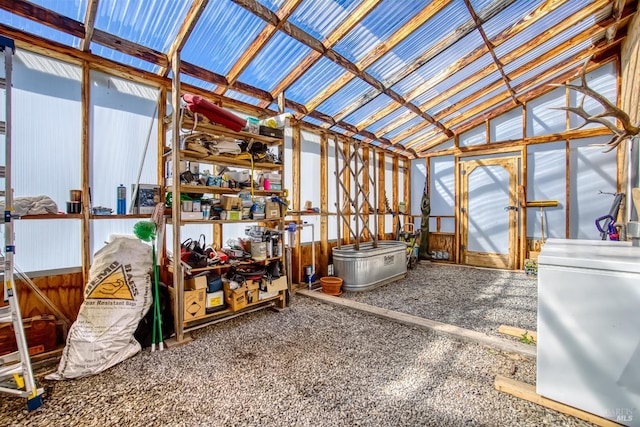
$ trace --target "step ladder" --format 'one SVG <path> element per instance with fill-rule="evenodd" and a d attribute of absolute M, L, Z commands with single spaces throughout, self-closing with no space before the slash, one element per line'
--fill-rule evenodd
<path fill-rule="evenodd" d="M 11 183 L 11 90 L 12 56 L 15 50 L 14 40 L 0 36 L 0 46 L 4 59 L 4 78 L 0 78 L 0 90 L 4 90 L 6 99 L 5 120 L 0 122 L 0 135 L 4 134 L 5 144 L 5 166 L 0 166 L 0 178 L 4 178 L 5 182 L 4 192 L 0 192 L 5 199 L 4 222 L 4 230 L 5 246 L 4 257 L 0 257 L 0 261 L 4 266 L 4 301 L 9 303 L 0 307 L 0 323 L 12 323 L 17 343 L 18 351 L 0 357 L 0 392 L 26 398 L 29 412 L 41 406 L 43 389 L 37 388 L 32 368 L 23 325 L 15 283 L 13 278 L 14 266 L 13 256 L 15 252 L 13 224 L 13 197 Z"/>

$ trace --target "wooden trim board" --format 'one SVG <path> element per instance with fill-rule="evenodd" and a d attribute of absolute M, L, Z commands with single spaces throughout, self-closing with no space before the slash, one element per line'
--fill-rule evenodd
<path fill-rule="evenodd" d="M 498 332 L 503 334 L 512 336 L 517 337 L 522 337 L 525 333 L 529 337 L 535 342 L 537 342 L 537 332 L 519 328 L 511 326 L 505 325 L 499 325 Z"/>
<path fill-rule="evenodd" d="M 466 329 L 453 325 L 443 323 L 395 311 L 377 307 L 346 299 L 327 295 L 317 291 L 302 290 L 298 290 L 295 295 L 301 295 L 319 300 L 323 302 L 343 307 L 352 309 L 403 324 L 433 331 L 466 341 L 483 345 L 511 353 L 515 353 L 532 358 L 536 358 L 536 348 L 532 346 L 493 336 L 490 336 L 480 332 Z"/>
<path fill-rule="evenodd" d="M 544 397 L 536 393 L 535 386 L 499 375 L 496 376 L 494 385 L 496 390 L 501 391 L 519 398 L 524 399 L 545 407 L 562 413 L 568 415 L 573 416 L 592 423 L 599 426 L 608 427 L 613 427 L 622 425 L 607 419 L 603 418 L 587 412 L 561 403 Z"/>

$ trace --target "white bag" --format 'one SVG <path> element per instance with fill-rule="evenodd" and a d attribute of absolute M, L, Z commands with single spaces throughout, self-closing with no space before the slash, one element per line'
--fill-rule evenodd
<path fill-rule="evenodd" d="M 152 260 L 151 247 L 133 236 L 111 236 L 109 243 L 95 254 L 84 295 L 85 299 L 80 308 L 77 319 L 71 327 L 57 372 L 49 375 L 45 378 L 55 380 L 77 378 L 96 374 L 111 367 L 141 351 L 141 347 L 134 337 L 134 332 L 152 304 L 151 282 L 149 274 L 152 268 Z"/>

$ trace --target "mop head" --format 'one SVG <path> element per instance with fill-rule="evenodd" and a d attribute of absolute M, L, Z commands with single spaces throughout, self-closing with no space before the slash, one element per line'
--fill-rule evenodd
<path fill-rule="evenodd" d="M 136 236 L 143 241 L 149 242 L 155 239 L 156 227 L 155 223 L 148 221 L 139 221 L 133 226 L 133 231 Z"/>

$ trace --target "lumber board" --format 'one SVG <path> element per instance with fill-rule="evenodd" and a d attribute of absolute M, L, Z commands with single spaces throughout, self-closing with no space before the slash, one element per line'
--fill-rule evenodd
<path fill-rule="evenodd" d="M 526 334 L 529 337 L 535 342 L 537 342 L 537 332 L 524 329 L 512 326 L 506 325 L 499 325 L 498 332 L 503 334 L 512 336 L 517 337 L 521 337 Z"/>
<path fill-rule="evenodd" d="M 602 427 L 614 427 L 622 425 L 607 419 L 603 418 L 585 411 L 564 404 L 544 397 L 536 393 L 535 386 L 499 375 L 496 376 L 494 385 L 496 390 L 509 394 L 514 396 L 562 413 L 568 415 L 587 421 Z"/>

